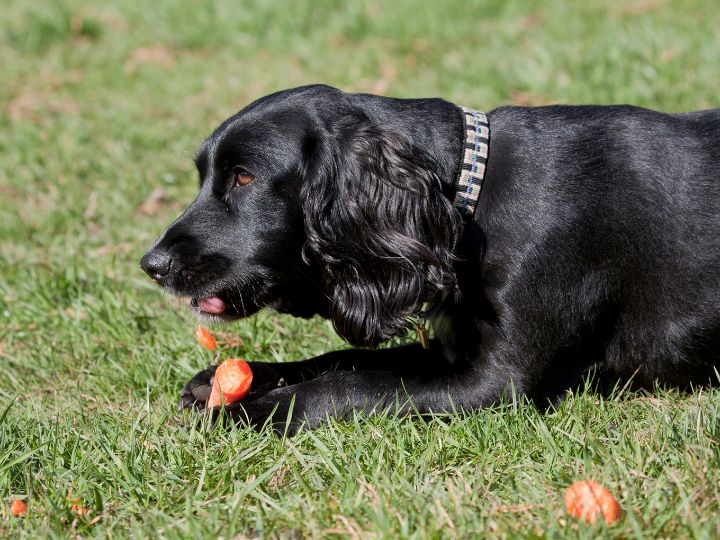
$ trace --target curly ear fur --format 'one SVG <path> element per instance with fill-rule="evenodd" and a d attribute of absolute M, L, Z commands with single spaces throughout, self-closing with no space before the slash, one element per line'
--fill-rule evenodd
<path fill-rule="evenodd" d="M 331 300 L 330 315 L 338 334 L 352 344 L 373 347 L 393 336 L 404 335 L 409 325 L 408 317 L 421 312 L 423 304 L 457 292 L 453 253 L 460 229 L 460 216 L 443 193 L 432 159 L 398 135 L 373 125 L 365 119 L 347 118 L 332 133 L 313 139 L 314 151 L 307 168 L 301 194 L 307 235 L 304 256 L 320 263 Z"/>

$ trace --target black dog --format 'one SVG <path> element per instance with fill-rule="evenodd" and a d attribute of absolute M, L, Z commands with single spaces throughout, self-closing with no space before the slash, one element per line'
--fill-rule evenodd
<path fill-rule="evenodd" d="M 292 431 L 304 420 L 312 426 L 328 416 L 346 417 L 355 411 L 440 412 L 475 409 L 495 403 L 509 391 L 542 404 L 557 402 L 591 370 L 610 380 L 631 379 L 636 385 L 651 386 L 656 382 L 680 387 L 717 382 L 720 359 L 720 109 L 683 114 L 665 114 L 629 106 L 502 107 L 489 113 L 489 156 L 477 208 L 465 222 L 453 204 L 467 146 L 464 115 L 459 107 L 439 99 L 397 99 L 346 93 L 323 85 L 279 92 L 256 101 L 222 124 L 200 148 L 196 160 L 200 181 L 200 195 L 143 257 L 142 268 L 171 293 L 192 297 L 191 308 L 211 321 L 246 317 L 265 307 L 303 317 L 319 314 L 332 320 L 339 334 L 353 345 L 371 348 L 338 351 L 293 363 L 252 363 L 255 390 L 242 403 L 227 407 L 234 417 L 261 426 L 272 414 L 277 427 L 289 419 Z M 390 337 L 405 334 L 414 318 L 428 317 L 436 335 L 426 350 L 420 344 L 388 349 L 373 348 Z M 181 407 L 204 407 L 215 367 L 198 374 L 181 392 Z"/>

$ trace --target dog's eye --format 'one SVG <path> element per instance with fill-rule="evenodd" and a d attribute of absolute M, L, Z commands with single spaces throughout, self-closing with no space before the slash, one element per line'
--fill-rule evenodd
<path fill-rule="evenodd" d="M 233 170 L 234 181 L 236 186 L 244 186 L 250 183 L 254 180 L 254 176 L 244 169 L 240 167 L 235 167 Z"/>

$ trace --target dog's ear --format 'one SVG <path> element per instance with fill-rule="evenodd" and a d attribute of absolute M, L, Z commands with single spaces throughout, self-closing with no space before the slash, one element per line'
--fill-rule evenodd
<path fill-rule="evenodd" d="M 392 337 L 405 334 L 410 323 L 408 317 L 420 313 L 425 302 L 437 301 L 443 296 L 457 293 L 453 251 L 458 237 L 461 219 L 449 200 L 443 196 L 436 165 L 427 154 L 414 147 L 401 136 L 371 124 L 368 120 L 354 117 L 343 120 L 330 134 L 312 138 L 306 147 L 309 157 L 304 173 L 302 200 L 307 238 L 304 255 L 321 265 L 331 302 L 330 314 L 338 334 L 352 344 L 372 347 Z"/>

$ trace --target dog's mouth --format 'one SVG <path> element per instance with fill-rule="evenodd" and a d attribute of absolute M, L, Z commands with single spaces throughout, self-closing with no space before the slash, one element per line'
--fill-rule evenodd
<path fill-rule="evenodd" d="M 201 312 L 214 315 L 221 315 L 227 310 L 227 306 L 224 300 L 217 296 L 212 296 L 205 298 L 193 298 L 191 305 L 198 308 Z"/>
<path fill-rule="evenodd" d="M 199 317 L 213 321 L 230 321 L 250 316 L 260 310 L 260 307 L 254 299 L 249 297 L 234 297 L 229 294 L 220 293 L 210 296 L 193 296 L 190 301 L 190 309 Z"/>
<path fill-rule="evenodd" d="M 192 297 L 190 301 L 190 309 L 197 317 L 213 322 L 223 322 L 237 319 L 242 317 L 240 310 L 236 309 L 233 304 L 229 302 L 227 298 L 224 299 L 219 296 L 210 296 L 206 297 Z"/>
<path fill-rule="evenodd" d="M 296 316 L 309 317 L 318 313 L 324 313 L 328 311 L 325 305 L 320 305 L 310 297 L 296 291 L 287 292 L 277 281 L 268 277 L 261 279 L 248 279 L 242 283 L 235 282 L 220 284 L 210 287 L 188 291 L 187 296 L 178 291 L 174 292 L 177 296 L 189 297 L 189 309 L 197 317 L 208 322 L 229 322 L 248 317 L 254 315 L 263 309 L 269 309 L 284 313 L 291 313 Z"/>

